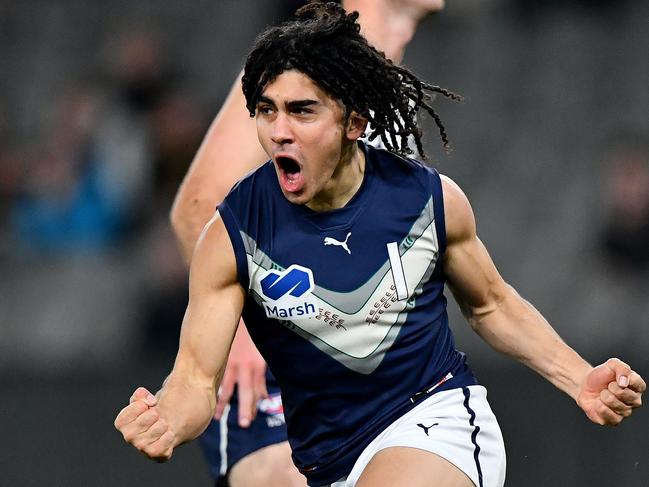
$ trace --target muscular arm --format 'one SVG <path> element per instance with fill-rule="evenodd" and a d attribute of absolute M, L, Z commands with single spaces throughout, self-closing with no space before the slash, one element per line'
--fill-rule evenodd
<path fill-rule="evenodd" d="M 130 404 L 122 410 L 115 421 L 115 425 L 123 434 L 125 439 L 150 457 L 164 460 L 170 457 L 175 447 L 196 437 L 204 430 L 214 413 L 216 392 L 239 321 L 245 294 L 237 280 L 235 257 L 230 241 L 222 221 L 217 213 L 205 228 L 196 246 L 190 274 L 189 301 L 182 326 L 178 351 L 172 372 L 167 378 L 155 401 L 151 397 L 147 403 L 146 391 L 134 394 Z"/>
<path fill-rule="evenodd" d="M 595 369 L 563 341 L 538 311 L 502 279 L 482 242 L 477 236 L 474 215 L 466 197 L 457 185 L 447 178 L 443 178 L 443 185 L 447 238 L 448 243 L 444 263 L 449 285 L 463 313 L 475 331 L 493 348 L 518 360 L 530 367 L 573 398 L 593 421 L 603 424 L 615 424 L 631 413 L 631 407 L 639 406 L 639 392 L 644 391 L 644 381 L 625 364 L 615 359 Z M 616 398 L 609 397 L 607 387 L 623 398 L 623 404 Z M 618 379 L 623 390 L 632 381 L 627 392 L 613 386 Z"/>
<path fill-rule="evenodd" d="M 221 379 L 243 306 L 245 293 L 238 283 L 234 251 L 218 212 L 206 226 L 196 246 L 190 272 L 189 301 L 181 329 L 179 349 L 172 371 L 155 397 L 142 387 L 138 388 L 131 397 L 128 405 L 119 412 L 114 425 L 123 435 L 126 441 L 151 458 L 164 461 L 170 458 L 175 447 L 196 437 L 204 430 L 213 415 L 216 401 L 216 389 Z"/>
<path fill-rule="evenodd" d="M 158 395 L 158 405 L 161 417 L 165 419 L 176 436 L 175 446 L 195 438 L 206 427 L 214 412 L 216 397 L 216 389 L 221 378 L 243 306 L 245 293 L 237 281 L 235 257 L 225 227 L 217 214 L 207 225 L 197 244 L 191 268 L 189 302 L 182 326 L 178 354 L 172 371 Z"/>

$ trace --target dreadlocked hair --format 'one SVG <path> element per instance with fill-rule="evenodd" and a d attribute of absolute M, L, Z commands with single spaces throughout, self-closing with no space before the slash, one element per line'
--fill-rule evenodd
<path fill-rule="evenodd" d="M 389 151 L 405 156 L 414 154 L 407 141 L 411 135 L 414 141 L 421 159 L 426 159 L 421 140 L 422 132 L 418 125 L 416 114 L 423 108 L 437 124 L 444 149 L 449 150 L 449 143 L 445 128 L 431 104 L 436 94 L 458 101 L 462 100 L 461 96 L 438 86 L 426 83 L 406 68 L 394 64 L 368 43 L 360 33 L 360 26 L 357 22 L 358 12 L 346 13 L 342 6 L 332 2 L 307 4 L 296 11 L 294 20 L 269 28 L 259 35 L 246 61 L 242 83 L 247 108 L 251 117 L 255 117 L 256 105 L 267 84 L 285 71 L 294 69 L 308 76 L 333 97 L 342 101 L 348 114 L 353 110 L 369 121 L 370 131 L 367 138 L 371 141 L 379 137 Z"/>

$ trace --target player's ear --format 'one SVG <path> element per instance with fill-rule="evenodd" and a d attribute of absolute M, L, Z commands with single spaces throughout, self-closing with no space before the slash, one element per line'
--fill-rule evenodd
<path fill-rule="evenodd" d="M 367 119 L 362 116 L 356 112 L 352 111 L 347 118 L 346 124 L 345 128 L 346 136 L 349 140 L 356 140 L 363 136 L 368 123 Z"/>

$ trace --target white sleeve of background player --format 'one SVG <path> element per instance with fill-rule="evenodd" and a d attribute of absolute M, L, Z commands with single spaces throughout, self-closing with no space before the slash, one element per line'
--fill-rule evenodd
<path fill-rule="evenodd" d="M 368 136 L 372 131 L 372 127 L 368 122 L 364 135 L 360 138 L 364 143 L 373 147 L 377 149 L 386 149 L 380 136 L 377 137 L 370 141 Z"/>
<path fill-rule="evenodd" d="M 370 125 L 369 123 L 361 140 L 366 144 L 378 149 L 386 149 L 386 148 L 380 136 L 378 136 L 371 141 L 367 140 L 370 138 L 368 136 L 372 131 L 371 123 Z M 408 144 L 409 148 L 413 151 L 413 156 L 419 160 L 419 154 L 413 136 L 408 136 Z"/>

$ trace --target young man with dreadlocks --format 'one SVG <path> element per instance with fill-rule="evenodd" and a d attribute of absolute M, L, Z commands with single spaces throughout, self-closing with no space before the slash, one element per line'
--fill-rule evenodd
<path fill-rule="evenodd" d="M 542 316 L 502 280 L 476 233 L 472 209 L 456 184 L 408 157 L 407 137 L 413 137 L 422 155 L 420 135 L 414 116 L 421 107 L 434 117 L 446 145 L 444 129 L 430 103 L 430 92 L 456 99 L 452 93 L 422 81 L 386 60 L 361 37 L 355 16 L 332 4 L 301 8 L 295 21 L 264 31 L 247 60 L 242 85 L 249 111 L 256 118 L 259 140 L 272 160 L 241 181 L 230 193 L 203 232 L 193 256 L 190 281 L 190 301 L 183 324 L 179 352 L 172 372 L 156 397 L 140 387 L 114 422 L 127 441 L 153 459 L 167 460 L 177 446 L 199 435 L 214 412 L 215 394 L 242 313 L 252 337 L 281 386 L 293 459 L 311 485 L 366 486 L 503 486 L 506 460 L 500 430 L 487 402 L 485 389 L 477 383 L 462 354 L 456 351 L 448 325 L 443 290 L 447 282 L 472 326 L 489 345 L 524 362 L 573 398 L 591 420 L 600 424 L 617 424 L 639 407 L 646 384 L 629 366 L 615 358 L 593 368 L 559 338 Z M 389 150 L 376 150 L 358 141 L 371 121 L 371 137 L 380 137 Z"/>
<path fill-rule="evenodd" d="M 306 480 L 293 465 L 288 444 L 279 387 L 247 333 L 245 324 L 242 320 L 238 327 L 218 393 L 215 417 L 198 440 L 217 486 L 228 485 L 232 487 L 303 487 Z M 214 121 L 179 190 L 171 214 L 171 222 L 185 260 L 189 265 L 195 244 L 204 226 L 235 183 L 268 159 L 258 140 L 255 121 L 248 115 L 239 77 L 235 82 L 227 99 Z M 375 47 L 396 63 L 402 59 L 405 48 L 412 38 L 419 23 L 424 17 L 443 8 L 444 0 L 345 0 L 341 3 L 347 11 L 358 11 L 361 33 Z"/>

